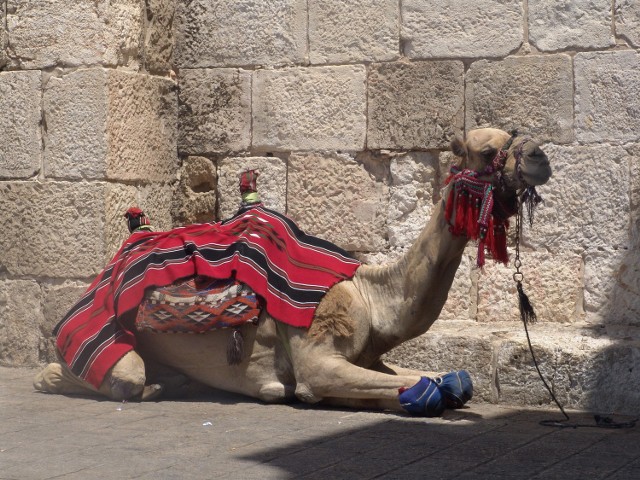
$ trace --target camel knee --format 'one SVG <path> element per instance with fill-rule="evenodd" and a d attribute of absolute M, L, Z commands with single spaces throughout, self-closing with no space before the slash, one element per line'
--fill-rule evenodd
<path fill-rule="evenodd" d="M 314 404 L 320 402 L 323 398 L 316 395 L 313 390 L 308 384 L 304 383 L 297 383 L 295 390 L 295 396 L 301 401 L 307 403 Z"/>
<path fill-rule="evenodd" d="M 142 359 L 136 352 L 132 350 L 123 356 L 112 368 L 105 377 L 99 390 L 103 394 L 112 399 L 117 401 L 128 400 L 142 395 L 146 381 L 144 363 Z"/>
<path fill-rule="evenodd" d="M 293 396 L 293 388 L 285 385 L 279 382 L 272 382 L 261 386 L 257 396 L 261 401 L 268 403 L 282 403 L 290 400 Z"/>

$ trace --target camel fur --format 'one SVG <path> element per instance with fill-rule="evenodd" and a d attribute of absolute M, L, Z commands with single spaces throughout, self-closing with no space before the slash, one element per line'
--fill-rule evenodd
<path fill-rule="evenodd" d="M 352 279 L 338 283 L 324 296 L 317 309 L 315 319 L 310 329 L 297 328 L 278 322 L 263 312 L 257 326 L 243 326 L 245 355 L 239 365 L 227 365 L 226 346 L 231 334 L 230 330 L 219 330 L 197 335 L 172 335 L 144 332 L 136 333 L 138 345 L 112 368 L 98 391 L 73 375 L 63 363 L 52 363 L 35 377 L 34 386 L 38 391 L 66 394 L 96 394 L 119 400 L 130 398 L 153 398 L 161 389 L 151 385 L 155 380 L 145 376 L 145 367 L 155 363 L 170 367 L 190 379 L 215 388 L 246 395 L 268 402 L 288 402 L 296 399 L 309 403 L 319 403 L 356 408 L 402 409 L 398 400 L 398 389 L 414 386 L 423 376 L 434 377 L 436 372 L 411 370 L 383 363 L 381 356 L 404 342 L 427 332 L 438 317 L 445 303 L 468 240 L 465 236 L 453 236 L 445 219 L 443 202 L 439 202 L 430 219 L 411 248 L 398 261 L 382 266 L 361 265 Z M 513 197 L 528 185 L 541 185 L 551 177 L 551 170 L 546 156 L 531 139 L 516 138 L 511 147 L 503 172 L 505 191 L 499 194 Z M 511 136 L 499 129 L 478 129 L 468 133 L 466 139 L 455 138 L 452 142 L 452 150 L 459 158 L 460 166 L 481 172 Z M 522 151 L 520 174 L 516 172 L 515 151 Z"/>

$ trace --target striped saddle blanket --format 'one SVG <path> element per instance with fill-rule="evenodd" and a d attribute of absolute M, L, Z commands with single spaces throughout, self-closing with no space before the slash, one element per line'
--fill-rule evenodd
<path fill-rule="evenodd" d="M 160 333 L 203 333 L 220 328 L 237 327 L 249 322 L 257 324 L 261 309 L 259 298 L 252 289 L 245 284 L 233 279 L 215 279 L 208 277 L 197 276 L 176 282 L 168 286 L 148 290 L 138 309 L 134 324 L 136 330 Z"/>

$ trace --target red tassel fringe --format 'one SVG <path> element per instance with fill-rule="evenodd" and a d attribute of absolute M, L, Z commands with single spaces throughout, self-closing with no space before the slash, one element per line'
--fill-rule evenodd
<path fill-rule="evenodd" d="M 509 224 L 506 220 L 497 222 L 491 215 L 486 230 L 479 224 L 480 208 L 481 200 L 474 197 L 467 192 L 459 191 L 453 186 L 449 194 L 445 207 L 445 218 L 450 224 L 450 232 L 455 235 L 465 235 L 471 239 L 479 241 L 478 246 L 477 266 L 482 267 L 485 263 L 485 251 L 489 252 L 494 261 L 508 264 L 507 239 L 506 230 Z M 451 220 L 455 205 L 455 219 Z"/>

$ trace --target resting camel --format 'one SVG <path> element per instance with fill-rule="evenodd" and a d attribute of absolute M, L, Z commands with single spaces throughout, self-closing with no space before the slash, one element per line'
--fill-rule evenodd
<path fill-rule="evenodd" d="M 48 393 L 101 395 L 116 400 L 152 397 L 163 388 L 145 376 L 145 366 L 154 363 L 169 367 L 190 379 L 214 388 L 246 395 L 267 402 L 301 401 L 354 408 L 404 410 L 414 415 L 427 416 L 439 415 L 445 407 L 460 408 L 472 395 L 472 383 L 467 371 L 443 373 L 412 370 L 384 363 L 380 357 L 395 347 L 426 332 L 438 317 L 444 305 L 470 236 L 485 241 L 486 228 L 472 235 L 454 227 L 461 200 L 457 197 L 458 207 L 444 205 L 455 183 L 451 181 L 430 219 L 411 248 L 398 261 L 382 266 L 361 265 L 352 278 L 334 284 L 319 302 L 310 328 L 295 327 L 276 320 L 263 310 L 257 326 L 243 325 L 244 354 L 237 364 L 229 365 L 226 353 L 231 330 L 218 330 L 192 335 L 137 332 L 135 350 L 126 353 L 106 375 L 99 387 L 91 385 L 72 373 L 63 362 L 50 364 L 35 377 L 34 385 L 37 390 Z M 451 142 L 452 151 L 459 159 L 458 167 L 451 170 L 477 180 L 484 189 L 490 185 L 496 205 L 511 206 L 502 210 L 502 220 L 493 207 L 497 231 L 488 234 L 498 236 L 498 223 L 515 213 L 519 198 L 528 187 L 545 184 L 552 174 L 547 157 L 529 137 L 519 137 L 497 129 L 486 128 L 470 131 L 464 140 L 456 138 Z"/>

